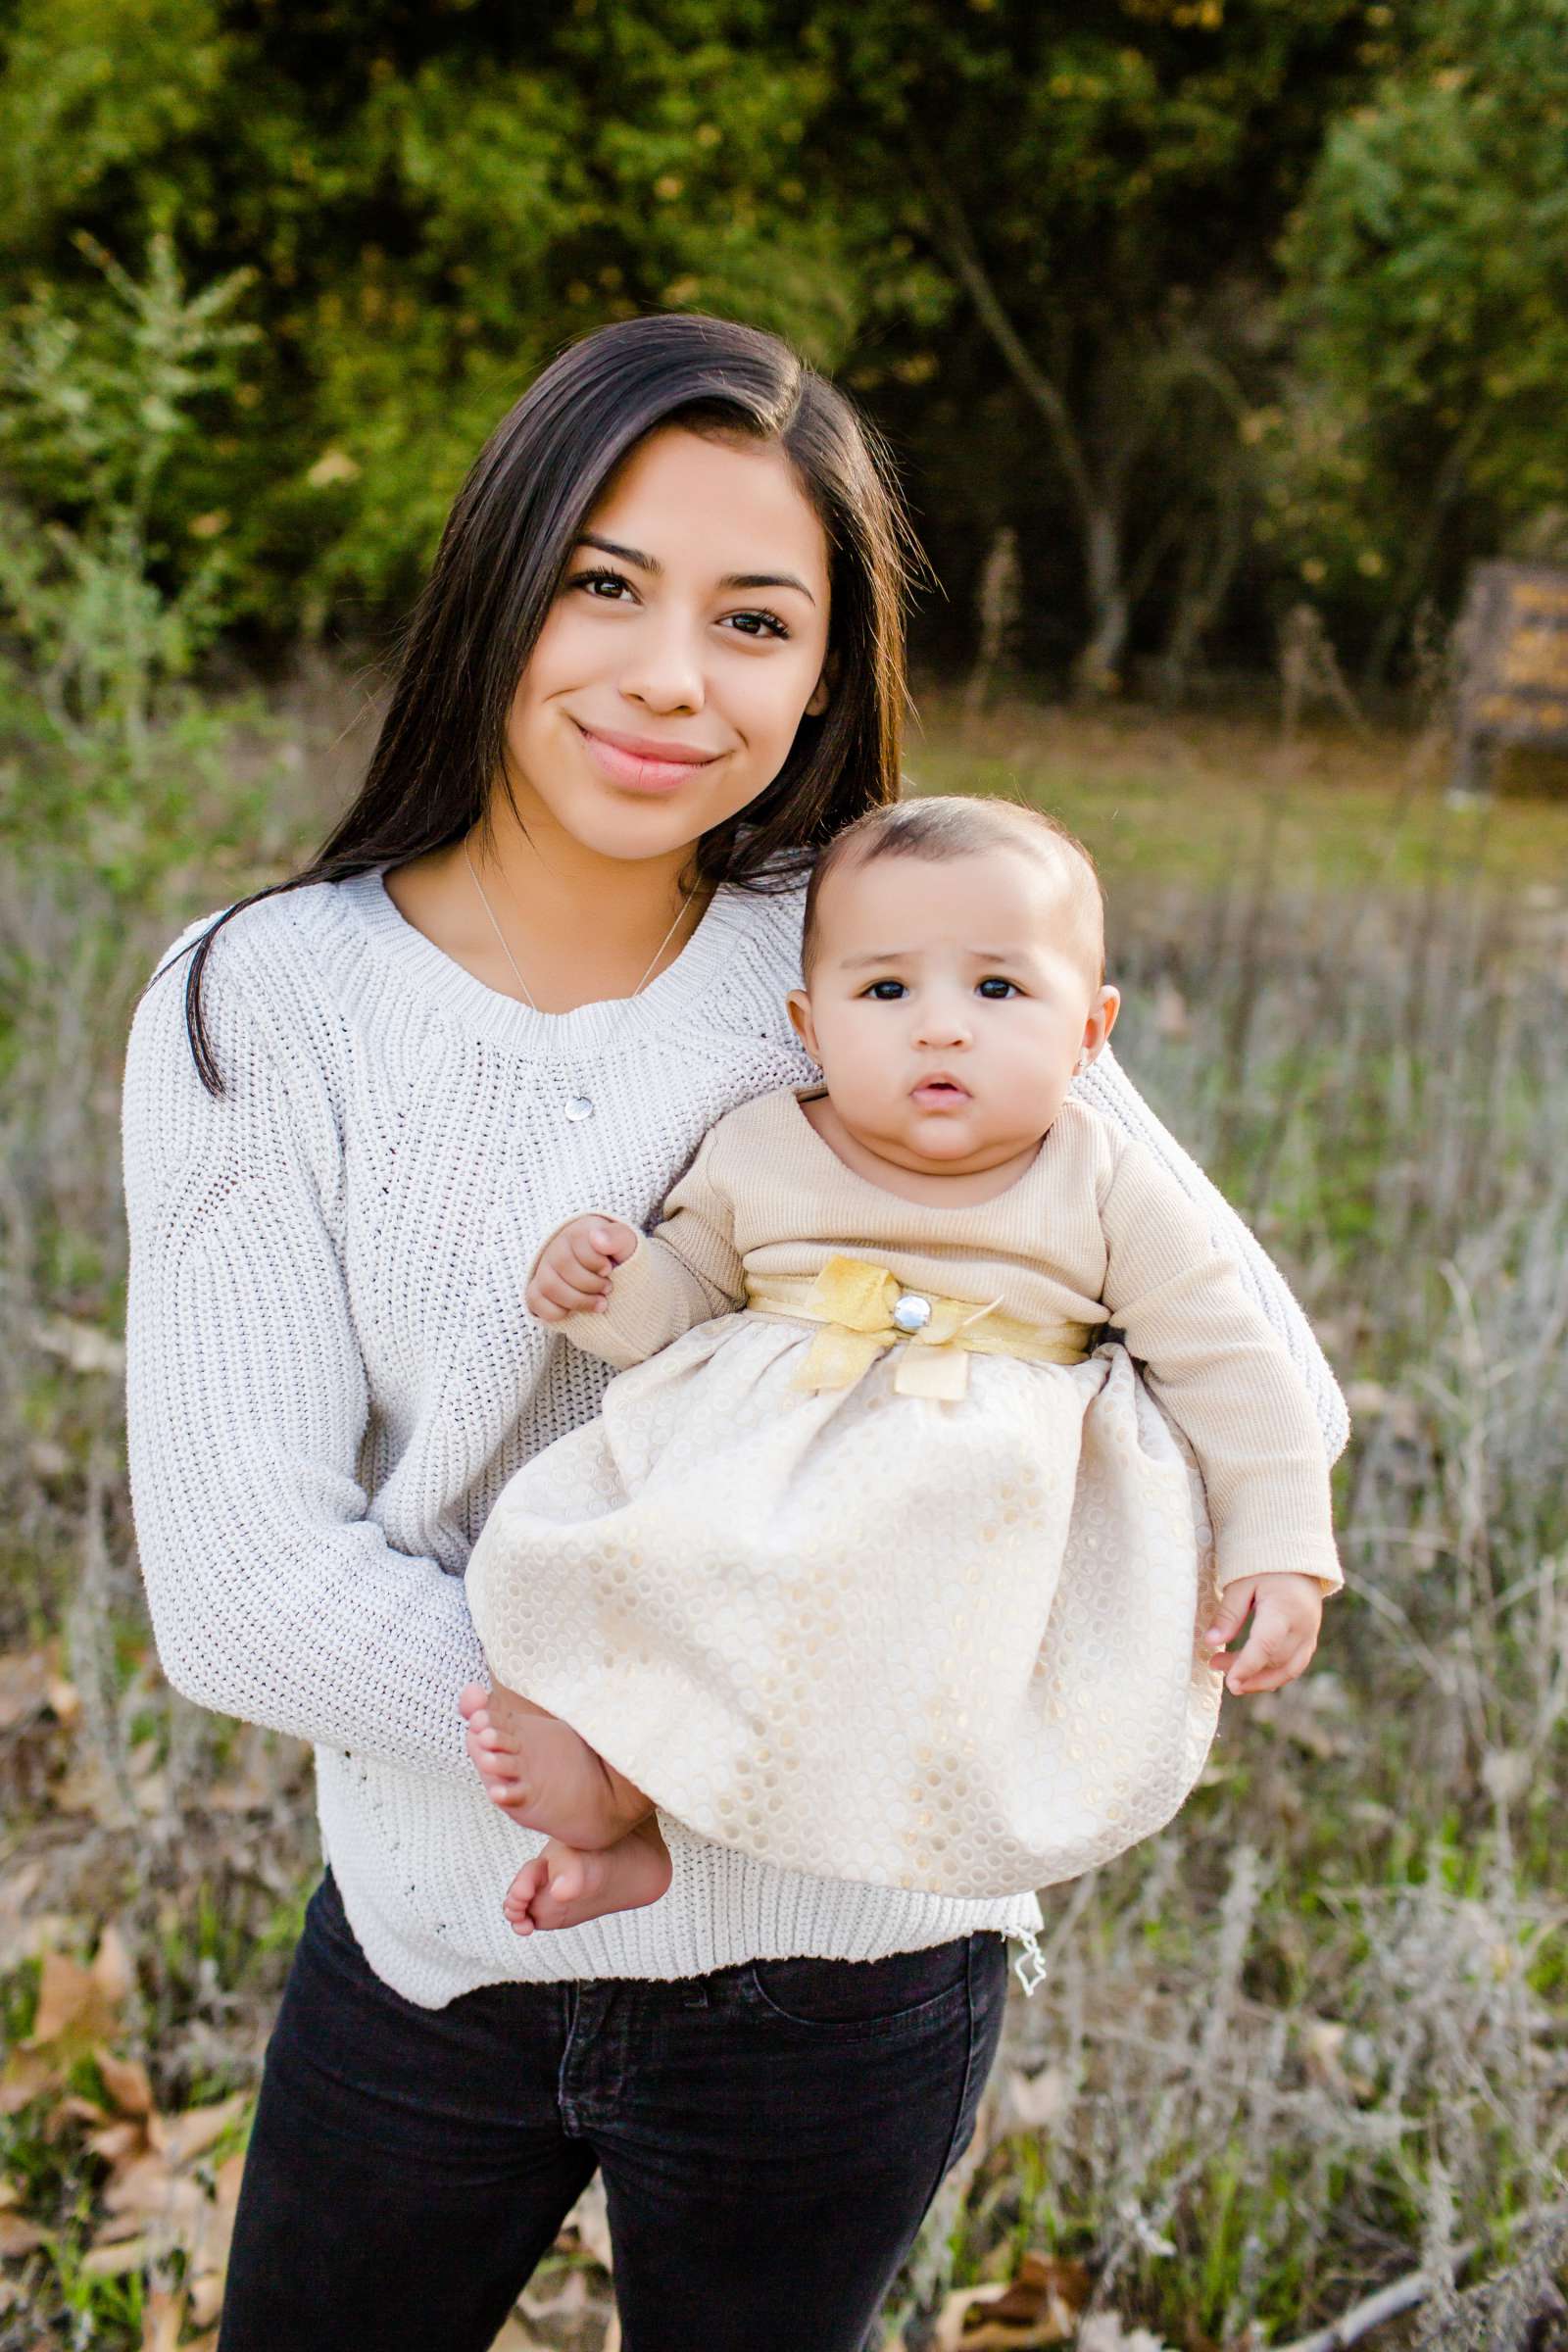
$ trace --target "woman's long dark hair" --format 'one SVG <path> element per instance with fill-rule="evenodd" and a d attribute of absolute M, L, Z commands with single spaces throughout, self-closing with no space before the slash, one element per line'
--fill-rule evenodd
<path fill-rule="evenodd" d="M 844 395 L 772 334 L 705 315 L 645 316 L 602 327 L 559 354 L 491 434 L 455 500 L 430 575 L 404 632 L 390 701 L 362 790 L 306 869 L 231 906 L 195 941 L 185 986 L 185 1022 L 197 1070 L 212 1095 L 224 1091 L 202 1020 L 201 975 L 216 933 L 244 908 L 277 893 L 399 863 L 461 839 L 478 822 L 493 780 L 511 792 L 503 756 L 510 706 L 582 527 L 617 464 L 654 428 L 678 423 L 703 434 L 778 446 L 790 460 L 824 527 L 830 553 L 830 704 L 820 717 L 804 717 L 781 772 L 750 808 L 703 837 L 694 850 L 694 883 L 777 887 L 843 824 L 897 796 L 906 696 L 904 614 L 907 588 L 921 561 L 883 444 Z"/>

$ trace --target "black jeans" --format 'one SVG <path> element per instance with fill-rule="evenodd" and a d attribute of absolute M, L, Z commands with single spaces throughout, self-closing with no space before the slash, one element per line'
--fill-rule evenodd
<path fill-rule="evenodd" d="M 696 1979 L 487 1986 L 433 2011 L 407 2002 L 365 1962 L 329 1874 L 312 1899 L 268 2056 L 237 2218 L 219 2352 L 483 2352 L 596 2167 L 605 2177 L 625 2352 L 858 2352 L 941 2179 L 967 2142 L 1001 2030 L 1007 1972 L 1003 1937 L 987 1933 L 871 1963 L 804 1959 L 756 1962 Z"/>

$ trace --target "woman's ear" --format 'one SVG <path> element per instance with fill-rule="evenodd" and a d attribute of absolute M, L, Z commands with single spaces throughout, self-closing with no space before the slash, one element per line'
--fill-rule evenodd
<path fill-rule="evenodd" d="M 831 697 L 825 666 L 813 688 L 805 709 L 805 715 L 819 716 L 826 710 Z"/>
<path fill-rule="evenodd" d="M 803 989 L 791 991 L 786 1000 L 790 1019 L 808 1054 L 813 1061 L 820 1063 L 808 994 Z"/>

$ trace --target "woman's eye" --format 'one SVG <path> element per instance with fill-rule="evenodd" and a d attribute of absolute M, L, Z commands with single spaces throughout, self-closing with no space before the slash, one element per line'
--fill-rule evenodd
<path fill-rule="evenodd" d="M 568 584 L 572 588 L 593 592 L 606 585 L 613 589 L 630 589 L 632 585 L 624 576 L 610 570 L 600 569 L 574 575 Z M 612 602 L 620 601 L 617 597 L 593 594 L 591 601 Z"/>
<path fill-rule="evenodd" d="M 1001 1001 L 1020 993 L 1015 984 L 1009 980 L 995 976 L 990 976 L 977 983 L 977 993 L 984 998 Z"/>
<path fill-rule="evenodd" d="M 879 1002 L 895 1002 L 903 998 L 906 993 L 905 985 L 895 980 L 883 980 L 870 985 L 863 993 L 866 998 Z"/>
<path fill-rule="evenodd" d="M 625 576 L 606 568 L 596 568 L 572 576 L 567 584 L 569 588 L 584 590 L 594 602 L 614 603 L 627 601 L 618 591 L 634 592 L 634 585 Z M 724 616 L 735 624 L 733 632 L 754 640 L 767 636 L 786 640 L 792 633 L 780 617 L 763 608 Z"/>

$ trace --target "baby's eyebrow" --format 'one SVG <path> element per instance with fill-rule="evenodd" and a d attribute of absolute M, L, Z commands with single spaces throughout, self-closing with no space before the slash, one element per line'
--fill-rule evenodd
<path fill-rule="evenodd" d="M 849 969 L 903 960 L 920 953 L 915 947 L 873 952 L 838 959 L 843 969 Z M 1029 959 L 1028 949 L 979 947 L 966 949 L 962 952 L 975 961 L 998 964 L 1006 962 L 1023 963 Z"/>

